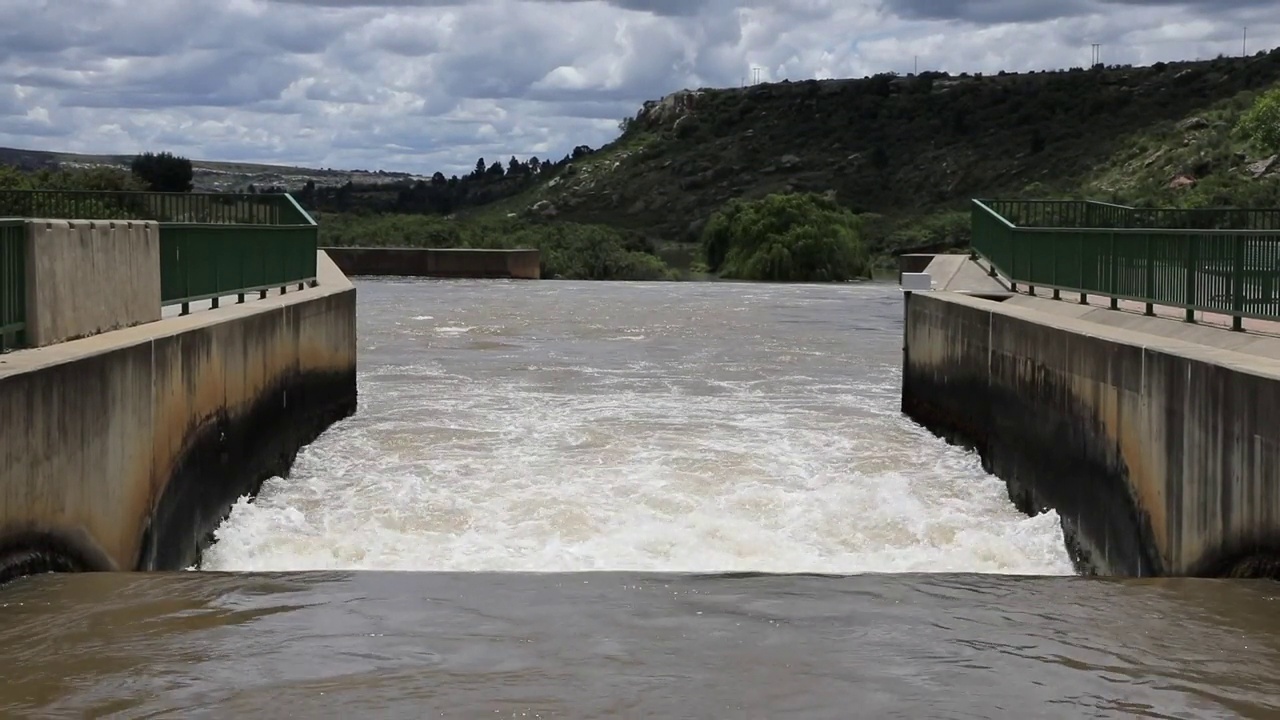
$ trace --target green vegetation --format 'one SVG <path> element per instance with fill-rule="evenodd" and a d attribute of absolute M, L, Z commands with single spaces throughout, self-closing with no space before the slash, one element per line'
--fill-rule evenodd
<path fill-rule="evenodd" d="M 29 190 L 36 189 L 102 191 L 140 191 L 148 188 L 129 172 L 115 168 L 103 167 L 60 169 L 43 169 L 33 172 L 24 172 L 13 167 L 0 165 L 0 190 Z"/>
<path fill-rule="evenodd" d="M 149 190 L 157 192 L 191 192 L 193 185 L 193 167 L 190 160 L 167 152 L 155 153 L 148 152 L 136 156 L 131 163 L 131 173 L 146 185 Z"/>
<path fill-rule="evenodd" d="M 433 216 L 400 214 L 364 216 L 338 214 L 323 216 L 320 222 L 320 241 L 323 246 L 474 248 L 539 248 L 541 252 L 541 273 L 548 278 L 608 280 L 661 280 L 675 278 L 642 237 L 605 226 L 548 221 L 521 220 L 516 218 L 480 219 L 465 222 Z"/>
<path fill-rule="evenodd" d="M 814 194 L 787 193 L 770 195 L 755 201 L 732 200 L 712 217 L 704 229 L 702 239 L 707 268 L 725 278 L 776 281 L 845 281 L 866 275 L 868 271 L 867 259 L 859 237 L 860 225 L 858 217 L 829 198 Z"/>
<path fill-rule="evenodd" d="M 1243 115 L 1237 127 L 1240 134 L 1262 152 L 1269 153 L 1280 153 L 1280 87 L 1266 93 L 1259 97 L 1249 111 Z"/>

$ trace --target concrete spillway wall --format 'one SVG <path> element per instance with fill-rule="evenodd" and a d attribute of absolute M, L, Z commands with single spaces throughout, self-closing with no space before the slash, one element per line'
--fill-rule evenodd
<path fill-rule="evenodd" d="M 163 570 L 190 567 L 238 496 L 255 493 L 265 478 L 286 474 L 299 448 L 356 408 L 356 296 L 345 276 L 321 252 L 318 287 L 0 356 L 0 578 L 47 570 Z"/>
<path fill-rule="evenodd" d="M 422 277 L 540 279 L 540 252 L 536 249 L 497 250 L 460 248 L 448 249 L 422 248 L 377 248 L 345 247 L 324 249 L 342 271 L 349 275 L 417 276 Z"/>
<path fill-rule="evenodd" d="M 1007 482 L 1012 500 L 1027 513 L 1053 508 L 1061 515 L 1068 544 L 1081 571 L 1111 575 L 1280 576 L 1280 362 L 951 293 L 912 293 L 906 299 L 902 407 L 908 415 L 943 436 L 977 448 L 988 470 Z"/>

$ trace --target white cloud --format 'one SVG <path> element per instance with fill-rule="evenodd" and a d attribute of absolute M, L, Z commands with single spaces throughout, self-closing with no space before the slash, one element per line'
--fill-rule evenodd
<path fill-rule="evenodd" d="M 460 173 L 473 168 L 476 158 L 560 157 L 582 142 L 596 147 L 614 136 L 617 119 L 634 113 L 642 102 L 684 87 L 739 85 L 758 69 L 762 80 L 860 76 L 886 71 L 909 72 L 918 60 L 920 69 L 991 72 L 1087 65 L 1091 43 L 1101 43 L 1104 62 L 1136 64 L 1239 53 L 1241 28 L 1248 24 L 1251 51 L 1280 45 L 1280 22 L 1272 0 L 1065 0 L 1038 4 L 1023 0 L 141 0 L 60 0 L 0 5 L 0 145 L 96 153 L 168 150 L 196 158 L 273 161 L 333 167 Z"/>

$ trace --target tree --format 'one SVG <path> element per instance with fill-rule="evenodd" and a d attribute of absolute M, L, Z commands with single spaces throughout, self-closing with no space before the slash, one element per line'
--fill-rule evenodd
<path fill-rule="evenodd" d="M 1280 87 L 1260 95 L 1253 105 L 1240 119 L 1236 128 L 1239 133 L 1259 150 L 1265 153 L 1280 153 Z"/>
<path fill-rule="evenodd" d="M 732 200 L 710 218 L 702 235 L 706 263 L 709 269 L 727 278 L 788 281 L 845 281 L 866 275 L 868 271 L 867 257 L 860 238 L 860 223 L 857 216 L 828 197 L 811 193 L 777 193 L 754 201 Z"/>
<path fill-rule="evenodd" d="M 135 157 L 131 164 L 131 172 L 151 190 L 158 192 L 191 192 L 193 185 L 193 168 L 190 160 L 167 152 L 156 153 L 146 152 Z"/>

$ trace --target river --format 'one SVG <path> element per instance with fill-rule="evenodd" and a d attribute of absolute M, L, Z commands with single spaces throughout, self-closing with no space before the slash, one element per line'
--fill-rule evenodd
<path fill-rule="evenodd" d="M 31 577 L 1 589 L 0 716 L 29 717 L 956 717 L 1271 717 L 1280 712 L 1275 584 L 1266 582 L 1101 580 L 1074 577 L 1055 514 L 1022 516 L 972 453 L 945 444 L 899 413 L 901 298 L 892 285 L 801 285 L 438 281 L 360 280 L 360 409 L 301 452 L 290 479 L 270 479 L 257 499 L 237 505 L 196 572 Z"/>

